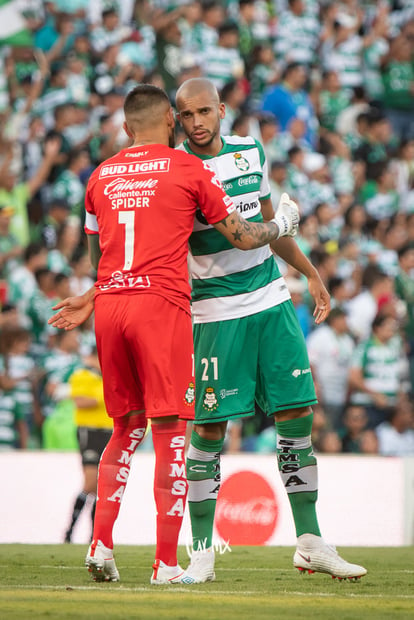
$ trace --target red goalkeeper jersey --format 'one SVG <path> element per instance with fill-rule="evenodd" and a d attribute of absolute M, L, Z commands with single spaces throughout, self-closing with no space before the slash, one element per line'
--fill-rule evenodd
<path fill-rule="evenodd" d="M 153 144 L 125 149 L 104 162 L 94 171 L 87 186 L 85 202 L 86 210 L 85 230 L 87 234 L 99 234 L 101 252 L 96 285 L 97 293 L 146 292 L 159 294 L 189 311 L 190 288 L 187 266 L 188 240 L 193 228 L 195 213 L 199 207 L 209 223 L 213 224 L 225 218 L 235 207 L 222 188 L 219 180 L 203 161 L 189 154 L 158 144 Z"/>

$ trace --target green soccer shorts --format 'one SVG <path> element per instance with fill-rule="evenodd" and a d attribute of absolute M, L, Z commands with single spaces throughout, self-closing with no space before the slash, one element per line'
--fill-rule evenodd
<path fill-rule="evenodd" d="M 309 406 L 317 402 L 305 341 L 292 301 L 288 300 L 279 305 L 253 315 L 237 319 L 194 325 L 196 393 L 195 423 L 216 422 L 255 415 L 255 400 L 268 415 L 288 409 Z"/>

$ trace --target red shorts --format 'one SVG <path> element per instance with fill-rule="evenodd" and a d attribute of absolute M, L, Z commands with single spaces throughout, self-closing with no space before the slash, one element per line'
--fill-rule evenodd
<path fill-rule="evenodd" d="M 95 326 L 97 346 L 102 371 L 105 403 L 109 416 L 114 417 L 123 416 L 132 411 L 145 411 L 148 418 L 176 415 L 183 419 L 194 419 L 194 361 L 192 327 L 190 315 L 180 308 L 159 295 L 146 294 L 101 294 L 95 298 Z"/>

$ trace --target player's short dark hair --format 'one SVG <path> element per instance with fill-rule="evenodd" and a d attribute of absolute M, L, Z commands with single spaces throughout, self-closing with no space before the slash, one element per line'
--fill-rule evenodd
<path fill-rule="evenodd" d="M 124 109 L 125 117 L 126 115 L 146 110 L 165 102 L 169 107 L 170 103 L 169 98 L 164 90 L 156 86 L 149 84 L 139 84 L 132 89 L 126 96 L 124 104 Z"/>

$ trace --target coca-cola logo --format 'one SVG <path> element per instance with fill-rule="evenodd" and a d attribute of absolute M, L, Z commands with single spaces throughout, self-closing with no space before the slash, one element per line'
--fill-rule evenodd
<path fill-rule="evenodd" d="M 263 545 L 270 539 L 275 530 L 277 524 L 279 513 L 277 498 L 275 492 L 262 475 L 248 471 L 242 471 L 229 476 L 222 484 L 218 498 L 215 519 L 216 528 L 221 539 L 226 540 L 232 545 Z"/>

